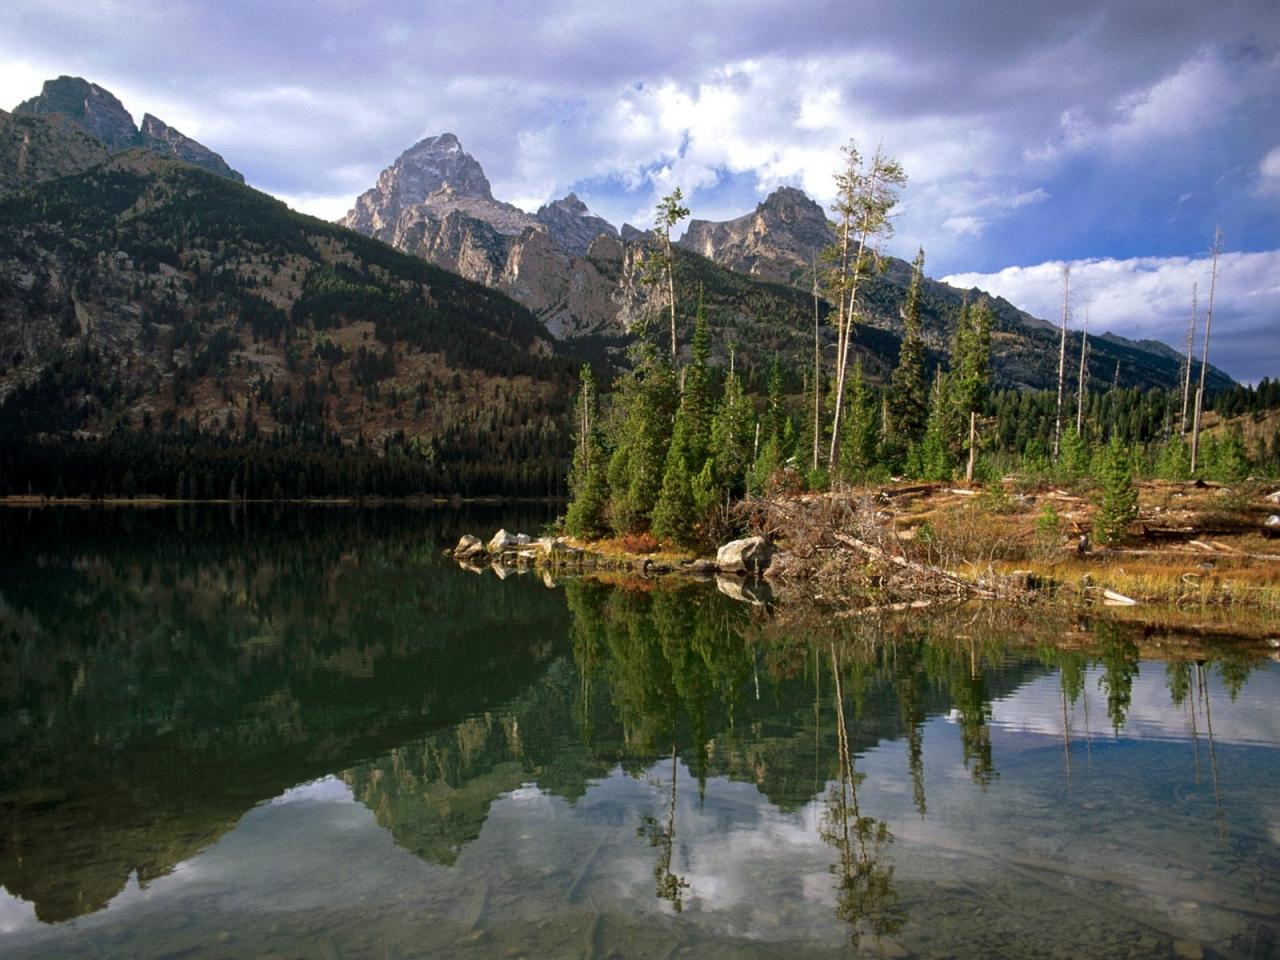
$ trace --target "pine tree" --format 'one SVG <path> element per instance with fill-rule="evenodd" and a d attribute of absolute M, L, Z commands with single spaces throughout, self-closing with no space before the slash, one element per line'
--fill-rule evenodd
<path fill-rule="evenodd" d="M 700 293 L 696 317 L 691 360 L 685 371 L 684 387 L 680 407 L 685 427 L 684 438 L 687 464 L 691 474 L 700 471 L 709 454 L 711 436 L 712 406 L 710 375 L 708 362 L 710 339 L 702 297 Z"/>
<path fill-rule="evenodd" d="M 951 478 L 953 466 L 948 440 L 952 433 L 953 405 L 950 400 L 946 375 L 940 369 L 936 374 L 930 394 L 929 414 L 924 438 L 919 453 L 921 478 L 931 481 L 944 481 Z"/>
<path fill-rule="evenodd" d="M 695 539 L 695 504 L 687 459 L 688 453 L 686 439 L 687 428 L 682 420 L 678 420 L 673 438 L 669 446 L 660 493 L 652 514 L 652 532 L 656 537 L 682 545 L 690 545 Z"/>
<path fill-rule="evenodd" d="M 1211 466 L 1213 478 L 1225 483 L 1235 484 L 1245 479 L 1248 473 L 1248 459 L 1244 443 L 1242 430 L 1239 424 L 1233 424 L 1218 445 L 1215 458 Z"/>
<path fill-rule="evenodd" d="M 592 537 L 601 535 L 606 529 L 606 511 L 608 496 L 606 461 L 598 433 L 596 388 L 590 366 L 584 363 L 581 374 L 581 390 L 576 408 L 578 413 L 577 442 L 569 479 L 571 501 L 567 510 L 565 520 L 566 530 L 573 536 Z"/>
<path fill-rule="evenodd" d="M 671 365 L 675 366 L 677 358 L 677 340 L 676 325 L 677 309 L 675 275 L 675 260 L 670 237 L 671 231 L 679 221 L 690 214 L 690 210 L 682 205 L 683 195 L 680 187 L 676 187 L 671 193 L 663 197 L 657 205 L 653 231 L 658 244 L 658 250 L 646 258 L 646 267 L 643 279 L 647 283 L 665 286 L 669 309 L 670 327 Z"/>
<path fill-rule="evenodd" d="M 1061 444 L 1059 468 L 1062 475 L 1069 480 L 1073 481 L 1078 480 L 1084 475 L 1088 468 L 1089 454 L 1085 441 L 1074 427 L 1068 427 L 1062 438 Z"/>
<path fill-rule="evenodd" d="M 769 492 L 771 481 L 783 463 L 778 439 L 770 438 L 762 444 L 759 453 L 748 472 L 748 491 L 758 495 Z"/>
<path fill-rule="evenodd" d="M 920 313 L 920 298 L 924 264 L 924 252 L 921 247 L 914 262 L 912 279 L 901 315 L 904 328 L 898 363 L 892 375 L 889 399 L 889 436 L 894 447 L 904 450 L 923 439 L 928 413 L 928 389 L 925 381 L 924 362 L 924 346 Z"/>
<path fill-rule="evenodd" d="M 1167 442 L 1162 445 L 1157 460 L 1155 471 L 1157 476 L 1162 479 L 1172 481 L 1186 481 L 1190 475 L 1190 465 L 1189 448 L 1181 432 L 1174 434 Z"/>
<path fill-rule="evenodd" d="M 990 342 L 992 317 L 988 301 L 984 297 L 975 305 L 962 308 L 958 324 L 953 369 L 952 394 L 958 411 L 967 423 L 967 438 L 964 445 L 968 452 L 966 480 L 972 481 L 977 449 L 977 417 L 985 401 L 990 379 Z"/>
<path fill-rule="evenodd" d="M 754 413 L 749 399 L 745 395 L 736 373 L 731 371 L 726 378 L 724 394 L 712 423 L 711 436 L 711 455 L 717 480 L 721 486 L 733 493 L 741 493 L 745 488 L 746 475 L 753 459 L 753 446 Z"/>
<path fill-rule="evenodd" d="M 1112 544 L 1122 539 L 1128 526 L 1137 516 L 1137 492 L 1132 475 L 1132 459 L 1129 450 L 1117 435 L 1113 434 L 1105 454 L 1098 479 L 1102 487 L 1100 504 L 1094 518 L 1094 529 L 1096 537 L 1101 543 Z"/>
<path fill-rule="evenodd" d="M 768 382 L 766 407 L 762 427 L 762 434 L 766 441 L 773 441 L 783 459 L 790 452 L 783 449 L 783 441 L 788 419 L 784 403 L 782 370 L 780 358 L 775 354 Z"/>
<path fill-rule="evenodd" d="M 642 338 L 634 349 L 634 369 L 619 380 L 615 404 L 620 412 L 620 422 L 615 426 L 614 451 L 608 466 L 608 482 L 610 494 L 610 524 L 618 534 L 644 530 L 661 489 L 675 411 L 675 385 L 672 367 L 665 358 L 660 358 L 652 344 Z"/>

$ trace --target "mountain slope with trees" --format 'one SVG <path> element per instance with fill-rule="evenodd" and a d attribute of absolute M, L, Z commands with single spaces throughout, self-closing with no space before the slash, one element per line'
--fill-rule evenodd
<path fill-rule="evenodd" d="M 576 369 L 533 315 L 504 295 L 340 227 L 292 212 L 276 199 L 186 164 L 134 149 L 78 175 L 53 180 L 0 200 L 0 485 L 3 492 L 142 493 L 175 496 L 555 492 L 569 451 L 561 423 Z"/>

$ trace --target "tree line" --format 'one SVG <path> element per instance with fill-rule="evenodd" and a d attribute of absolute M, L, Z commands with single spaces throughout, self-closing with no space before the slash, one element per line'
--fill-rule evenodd
<path fill-rule="evenodd" d="M 919 250 L 901 315 L 903 335 L 897 363 L 885 383 L 871 383 L 851 346 L 854 329 L 866 313 L 861 290 L 880 265 L 879 243 L 892 233 L 892 213 L 907 177 L 898 163 L 880 153 L 866 161 L 851 143 L 836 174 L 836 242 L 813 263 L 813 363 L 807 370 L 775 359 L 763 398 L 749 396 L 731 358 L 724 376 L 709 367 L 710 337 L 700 296 L 694 311 L 691 354 L 683 360 L 677 348 L 678 298 L 690 299 L 665 239 L 678 219 L 688 215 L 679 188 L 660 202 L 646 279 L 655 286 L 670 338 L 641 327 L 626 369 L 603 395 L 588 367 L 582 369 L 565 526 L 570 534 L 587 537 L 645 534 L 683 546 L 709 545 L 723 532 L 727 506 L 741 496 L 909 478 L 928 481 L 989 480 L 1013 472 L 1055 482 L 1094 481 L 1103 488 L 1116 531 L 1134 511 L 1133 477 L 1145 475 L 1180 480 L 1196 476 L 1236 483 L 1252 472 L 1280 472 L 1280 429 L 1247 445 L 1240 425 L 1205 436 L 1195 457 L 1203 392 L 1197 395 L 1194 427 L 1186 420 L 1186 389 L 1088 388 L 1085 346 L 1081 347 L 1078 377 L 1068 375 L 1066 326 L 1070 300 L 1066 282 L 1057 391 L 993 390 L 991 372 L 992 308 L 985 298 L 964 303 L 955 319 L 949 364 L 928 368 L 920 314 L 925 252 Z M 1222 417 L 1247 411 L 1260 421 L 1264 411 L 1280 405 L 1280 386 L 1266 379 L 1256 387 L 1237 387 L 1210 399 Z M 824 358 L 822 323 L 835 327 L 835 362 Z M 783 383 L 803 383 L 802 395 L 784 394 Z"/>

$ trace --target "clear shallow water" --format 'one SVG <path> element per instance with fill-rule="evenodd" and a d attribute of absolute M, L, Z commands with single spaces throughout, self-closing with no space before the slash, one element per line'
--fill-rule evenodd
<path fill-rule="evenodd" d="M 6 513 L 0 528 L 0 955 L 7 957 L 484 957 L 823 956 L 1020 957 L 1277 956 L 1280 944 L 1280 673 L 1261 652 L 1219 643 L 1197 661 L 1143 659 L 1152 639 L 1105 623 L 1086 624 L 1086 650 L 1056 651 L 1061 624 L 1045 624 L 1039 647 L 1010 642 L 1035 626 L 961 619 L 790 631 L 703 585 L 630 589 L 468 573 L 441 559 L 437 547 L 465 530 L 539 526 L 544 516 L 447 511 L 263 510 Z"/>

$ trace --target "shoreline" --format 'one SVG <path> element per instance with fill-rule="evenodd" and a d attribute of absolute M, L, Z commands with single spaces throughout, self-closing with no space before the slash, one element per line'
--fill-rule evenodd
<path fill-rule="evenodd" d="M 737 506 L 745 537 L 763 541 L 763 553 L 750 570 L 737 560 L 726 570 L 723 553 L 746 538 L 719 545 L 718 552 L 648 544 L 644 550 L 629 549 L 626 538 L 526 538 L 525 544 L 498 545 L 471 535 L 446 554 L 513 570 L 525 566 L 554 575 L 613 573 L 649 578 L 663 576 L 728 579 L 742 600 L 766 604 L 817 602 L 832 609 L 832 616 L 913 609 L 961 600 L 1009 601 L 1041 608 L 1073 609 L 1092 605 L 1159 610 L 1180 620 L 1195 619 L 1199 611 L 1249 611 L 1280 624 L 1280 546 L 1273 521 L 1277 492 L 1240 494 L 1216 484 L 1149 482 L 1141 484 L 1142 509 L 1118 544 L 1092 545 L 1094 504 L 1086 496 L 1051 487 L 1022 493 L 942 484 L 912 484 L 749 499 Z"/>

